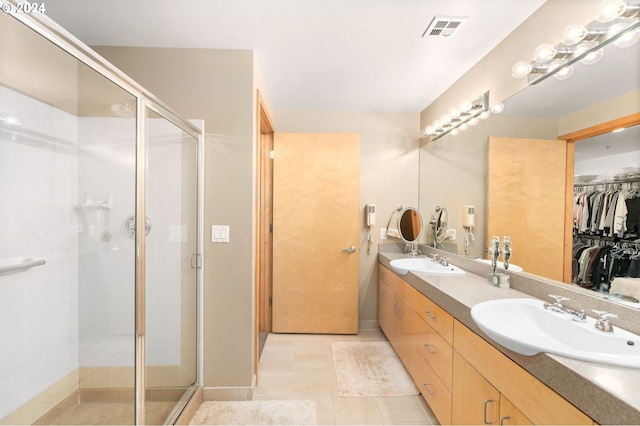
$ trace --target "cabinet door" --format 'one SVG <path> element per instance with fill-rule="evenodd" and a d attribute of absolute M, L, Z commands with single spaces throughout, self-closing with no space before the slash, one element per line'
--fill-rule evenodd
<path fill-rule="evenodd" d="M 502 394 L 500 397 L 500 419 L 499 421 L 500 425 L 532 425 L 533 423 L 521 412 Z"/>
<path fill-rule="evenodd" d="M 393 293 L 388 285 L 380 278 L 378 281 L 378 322 L 380 327 L 385 334 L 389 337 L 390 329 L 392 299 Z"/>
<path fill-rule="evenodd" d="M 475 425 L 490 424 L 498 424 L 499 420 L 499 413 L 500 395 L 498 391 L 464 359 L 461 355 L 454 351 L 453 364 L 452 420 L 452 424 L 471 424 Z"/>

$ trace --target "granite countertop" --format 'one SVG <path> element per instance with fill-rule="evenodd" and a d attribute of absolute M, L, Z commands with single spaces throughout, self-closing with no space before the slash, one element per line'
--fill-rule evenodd
<path fill-rule="evenodd" d="M 607 310 L 625 319 L 623 323 L 613 324 L 638 334 L 640 313 L 573 289 L 569 285 L 553 282 L 525 274 L 511 274 L 511 288 L 497 288 L 487 283 L 485 276 L 490 270 L 490 266 L 470 259 L 427 247 L 421 246 L 423 253 L 437 253 L 450 258 L 451 263 L 468 271 L 464 276 L 441 276 L 410 272 L 401 278 L 448 312 L 458 320 L 600 424 L 640 424 L 640 369 L 618 367 L 576 360 L 561 356 L 543 353 L 533 356 L 524 356 L 503 347 L 484 334 L 474 322 L 470 313 L 471 307 L 480 302 L 497 299 L 531 297 L 546 300 L 549 293 L 566 295 L 571 298 L 588 312 L 592 309 Z M 381 243 L 377 259 L 380 263 L 390 269 L 390 261 L 397 258 L 406 257 L 401 250 L 402 245 Z M 576 308 L 566 303 L 568 307 Z"/>

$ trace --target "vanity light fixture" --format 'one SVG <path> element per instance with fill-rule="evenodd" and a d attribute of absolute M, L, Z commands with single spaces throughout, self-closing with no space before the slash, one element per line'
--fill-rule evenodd
<path fill-rule="evenodd" d="M 465 101 L 458 107 L 451 108 L 448 113 L 435 120 L 422 131 L 420 135 L 421 138 L 431 137 L 431 142 L 445 135 L 450 133 L 454 136 L 467 129 L 471 126 L 477 125 L 480 119 L 488 118 L 489 114 L 489 92 L 487 92 L 472 102 Z M 503 109 L 500 109 L 497 113 Z"/>
<path fill-rule="evenodd" d="M 574 23 L 567 26 L 562 33 L 562 42 L 555 45 L 548 43 L 541 44 L 534 50 L 532 62 L 519 61 L 512 67 L 511 71 L 513 78 L 521 78 L 528 77 L 528 84 L 536 84 L 553 75 L 556 79 L 563 80 L 569 78 L 573 73 L 573 64 L 579 61 L 587 65 L 594 64 L 600 60 L 604 53 L 602 47 L 610 43 L 621 48 L 629 47 L 640 40 L 640 5 L 634 4 L 629 4 L 628 0 L 602 0 L 596 12 L 596 19 L 587 25 L 583 25 Z"/>

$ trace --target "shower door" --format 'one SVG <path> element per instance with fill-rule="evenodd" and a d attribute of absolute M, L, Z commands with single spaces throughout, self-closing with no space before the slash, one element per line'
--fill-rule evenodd
<path fill-rule="evenodd" d="M 58 36 L 63 30 L 50 31 L 45 15 L 33 22 L 28 14 L 14 15 L 0 13 L 0 40 L 12 40 L 0 46 L 0 424 L 160 424 L 174 420 L 196 384 L 197 270 L 197 207 L 197 128 L 175 116 L 150 94 L 85 47 Z M 135 229 L 142 216 L 148 217 L 148 226 Z"/>
<path fill-rule="evenodd" d="M 197 250 L 197 139 L 186 133 L 166 119 L 147 108 L 146 131 L 147 172 L 146 177 L 146 214 L 148 221 L 145 256 L 146 364 L 145 376 L 146 386 L 145 420 L 147 424 L 156 424 L 165 420 L 171 414 L 165 411 L 174 407 L 196 381 L 196 354 L 197 260 L 194 256 Z"/>

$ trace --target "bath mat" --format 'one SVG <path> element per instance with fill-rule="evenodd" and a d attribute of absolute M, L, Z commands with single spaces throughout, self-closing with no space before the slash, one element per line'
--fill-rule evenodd
<path fill-rule="evenodd" d="M 290 400 L 288 401 L 205 401 L 200 406 L 189 424 L 194 425 L 317 425 L 315 401 L 311 400 Z"/>
<path fill-rule="evenodd" d="M 334 366 L 340 395 L 344 397 L 365 397 L 418 395 L 419 391 L 400 360 L 388 342 L 333 342 L 332 347 Z"/>

